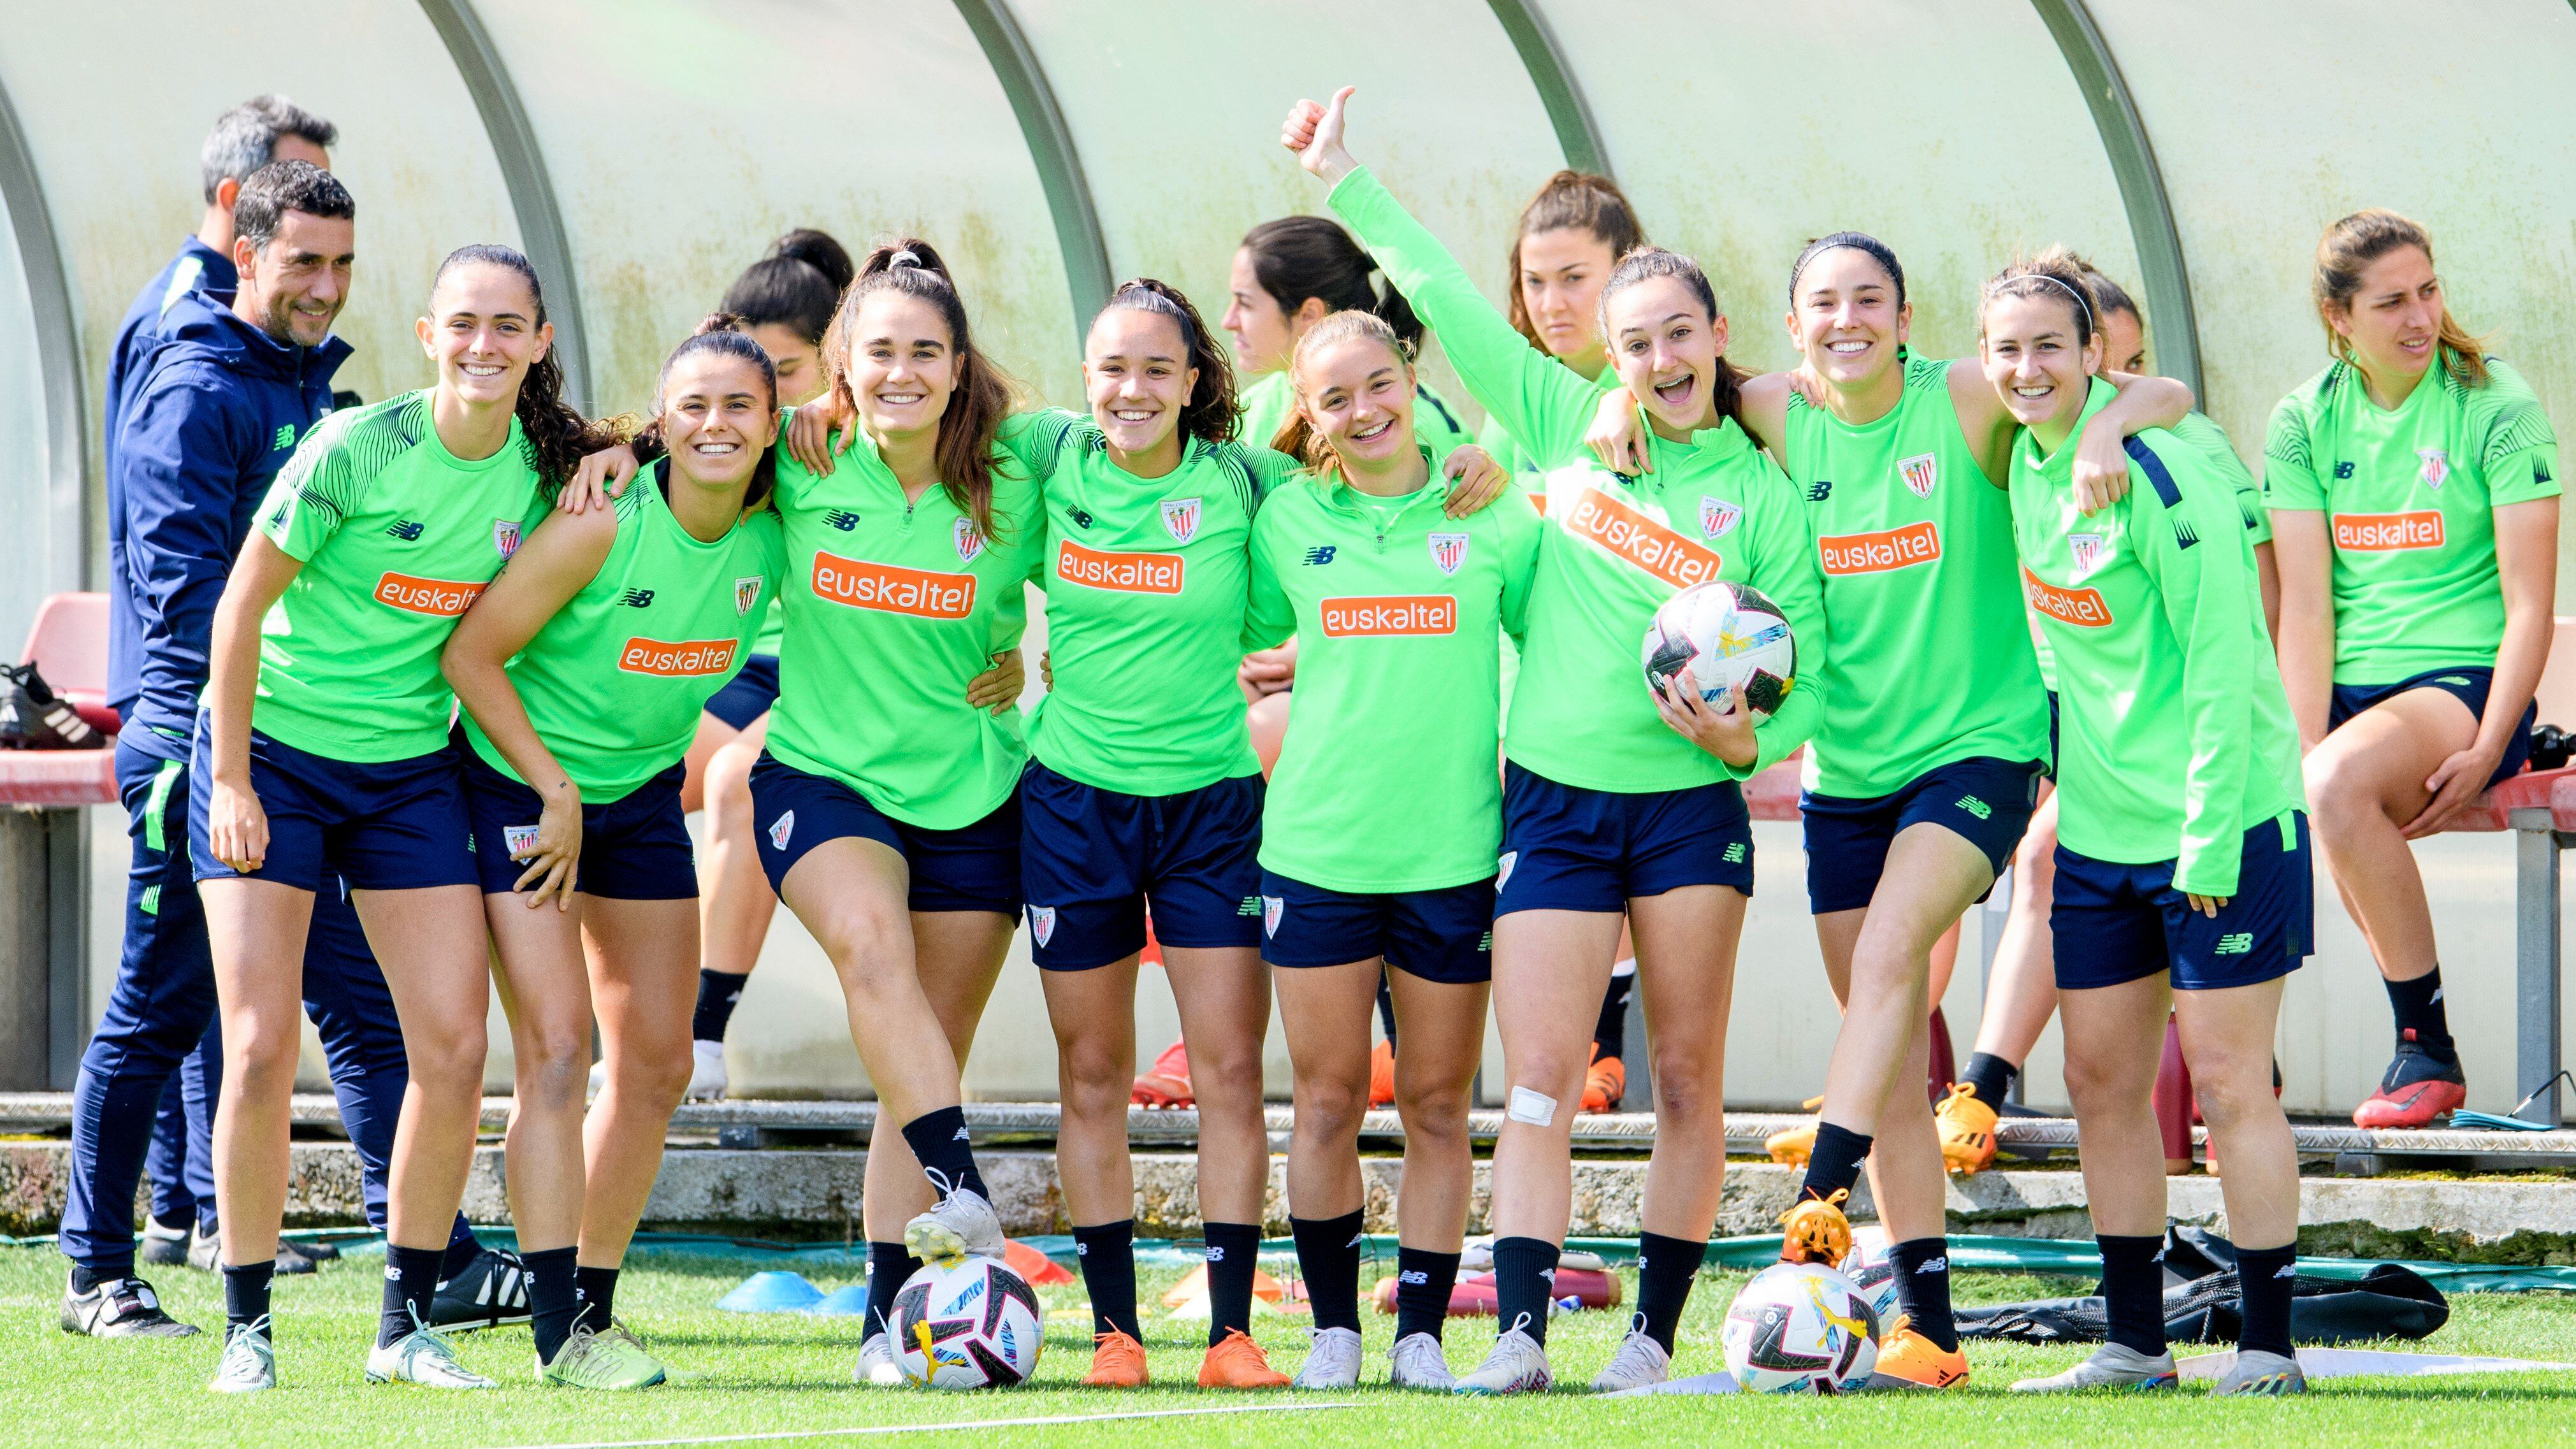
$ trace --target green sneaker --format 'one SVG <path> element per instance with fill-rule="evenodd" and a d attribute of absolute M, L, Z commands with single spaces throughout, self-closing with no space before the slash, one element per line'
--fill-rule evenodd
<path fill-rule="evenodd" d="M 550 1362 L 538 1364 L 535 1377 L 543 1384 L 606 1391 L 639 1390 L 665 1381 L 664 1367 L 649 1355 L 630 1334 L 602 1335 L 584 1326 L 578 1326 Z"/>
<path fill-rule="evenodd" d="M 248 1393 L 274 1388 L 277 1383 L 274 1352 L 270 1338 L 271 1318 L 265 1314 L 253 1323 L 228 1327 L 215 1377 L 208 1386 L 211 1391 L 221 1393 Z"/>

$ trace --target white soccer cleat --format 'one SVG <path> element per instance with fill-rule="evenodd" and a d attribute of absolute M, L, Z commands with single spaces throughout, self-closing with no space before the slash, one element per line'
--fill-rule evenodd
<path fill-rule="evenodd" d="M 1593 1380 L 1591 1388 L 1596 1393 L 1611 1393 L 1666 1383 L 1670 1376 L 1670 1355 L 1662 1346 L 1644 1332 L 1632 1329 L 1622 1341 L 1608 1365 Z"/>
<path fill-rule="evenodd" d="M 1359 1332 L 1347 1328 L 1334 1327 L 1310 1330 L 1310 1354 L 1292 1381 L 1292 1387 L 1300 1389 L 1337 1390 L 1354 1388 L 1358 1384 L 1362 1362 L 1362 1339 Z"/>
<path fill-rule="evenodd" d="M 277 1386 L 274 1352 L 270 1339 L 271 1317 L 263 1315 L 251 1323 L 228 1327 L 223 1349 L 215 1375 L 208 1387 L 211 1392 L 234 1394 L 256 1392 Z"/>
<path fill-rule="evenodd" d="M 720 1041 L 692 1041 L 692 1073 L 685 1095 L 685 1100 L 698 1101 L 723 1100 L 728 1094 L 728 1080 L 724 1044 Z"/>
<path fill-rule="evenodd" d="M 960 1187 L 952 1191 L 935 1207 L 913 1219 L 905 1228 L 904 1239 L 907 1252 L 925 1263 L 948 1263 L 971 1254 L 1001 1260 L 1005 1253 L 1005 1239 L 994 1208 L 982 1195 L 968 1188 Z"/>
<path fill-rule="evenodd" d="M 2017 1381 L 2010 1386 L 2013 1393 L 2045 1393 L 2100 1389 L 2124 1389 L 2140 1391 L 2172 1390 L 2178 1383 L 2176 1365 L 2170 1351 L 2154 1356 L 2144 1355 L 2117 1343 L 2106 1343 L 2085 1360 L 2056 1375 Z"/>
<path fill-rule="evenodd" d="M 2294 1357 L 2286 1357 L 2265 1351 L 2240 1349 L 2231 1368 L 2210 1390 L 2211 1395 L 2281 1395 L 2304 1394 L 2307 1390 L 2303 1369 Z"/>
<path fill-rule="evenodd" d="M 414 1330 L 391 1344 L 371 1348 L 364 1373 L 370 1383 L 406 1382 L 429 1388 L 465 1390 L 497 1389 L 496 1381 L 464 1367 L 457 1359 L 451 1342 L 437 1331 L 417 1324 Z"/>
<path fill-rule="evenodd" d="M 907 1382 L 902 1369 L 891 1347 L 890 1339 L 884 1331 L 867 1336 L 860 1347 L 853 1373 L 854 1382 L 862 1385 L 884 1387 L 901 1387 Z"/>
<path fill-rule="evenodd" d="M 1553 1374 L 1542 1344 L 1517 1326 L 1499 1335 L 1492 1350 L 1477 1368 L 1455 1378 L 1451 1390 L 1458 1394 L 1486 1396 L 1546 1391 L 1553 1386 Z"/>
<path fill-rule="evenodd" d="M 1446 1360 L 1442 1342 L 1429 1333 L 1417 1332 L 1398 1339 L 1391 1352 L 1389 1384 L 1393 1387 L 1449 1393 L 1455 1388 L 1456 1378 Z"/>

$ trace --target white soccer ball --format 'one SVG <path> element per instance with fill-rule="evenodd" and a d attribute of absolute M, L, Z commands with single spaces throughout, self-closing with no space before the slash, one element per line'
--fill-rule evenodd
<path fill-rule="evenodd" d="M 1642 660 L 1650 691 L 1660 693 L 1664 683 L 1688 666 L 1706 702 L 1723 707 L 1730 685 L 1742 687 L 1747 704 L 1759 714 L 1775 713 L 1795 679 L 1796 648 L 1792 630 L 1777 606 L 1759 591 L 1745 585 L 1714 580 L 1687 588 L 1662 603 L 1650 622 L 1643 641 Z"/>
<path fill-rule="evenodd" d="M 1722 1333 L 1726 1364 L 1744 1391 L 1767 1393 L 1837 1393 L 1865 1386 L 1875 1366 L 1880 1322 L 1867 1296 L 1847 1276 L 1821 1264 L 1780 1264 L 1764 1270 L 1750 1281 L 1730 1306 Z"/>
<path fill-rule="evenodd" d="M 1898 1278 L 1894 1263 L 1883 1253 L 1874 1254 L 1856 1244 L 1839 1267 L 1869 1302 L 1883 1332 L 1892 1329 L 1899 1312 Z"/>
<path fill-rule="evenodd" d="M 970 1255 L 952 1264 L 928 1264 L 907 1280 L 897 1297 L 891 1326 L 898 1363 L 908 1380 L 942 1389 L 969 1389 L 1020 1384 L 1033 1373 L 1042 1349 L 1044 1308 L 1028 1283 L 1000 1261 Z"/>

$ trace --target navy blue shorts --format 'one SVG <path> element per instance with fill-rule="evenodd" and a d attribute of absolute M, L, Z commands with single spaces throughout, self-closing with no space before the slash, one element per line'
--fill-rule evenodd
<path fill-rule="evenodd" d="M 884 814 L 847 784 L 786 765 L 764 751 L 749 778 L 761 843 L 760 860 L 773 890 L 782 890 L 787 873 L 812 849 L 831 840 L 854 837 L 876 841 L 902 854 L 909 870 L 908 910 L 921 913 L 977 911 L 1016 917 L 1021 907 L 1019 806 L 1015 796 L 973 824 L 946 830 L 911 825 Z"/>
<path fill-rule="evenodd" d="M 1393 893 L 1353 893 L 1312 885 L 1266 870 L 1261 875 L 1265 962 L 1283 968 L 1334 966 L 1382 957 L 1387 965 L 1426 980 L 1446 984 L 1478 984 L 1490 981 L 1495 885 L 1491 879 L 1445 888 Z"/>
<path fill-rule="evenodd" d="M 253 729 L 249 739 L 252 788 L 268 818 L 269 844 L 262 866 L 248 876 L 316 892 L 335 870 L 355 890 L 394 890 L 477 884 L 460 766 L 453 745 L 413 758 L 389 762 L 346 762 L 312 754 L 278 742 Z M 193 876 L 200 881 L 238 876 L 214 856 L 209 844 L 210 746 L 207 717 L 201 712 L 193 739 L 190 772 L 201 787 L 189 791 L 188 828 Z"/>
<path fill-rule="evenodd" d="M 2427 671 L 2392 684 L 2363 686 L 2337 684 L 2332 687 L 2329 720 L 2329 732 L 2365 711 L 2401 693 L 2424 688 L 2438 689 L 2457 698 L 2467 707 L 2474 720 L 2482 720 L 2493 681 L 2493 667 L 2481 665 Z M 2529 757 L 2530 735 L 2536 719 L 2536 700 L 2526 708 L 2494 773 L 2486 783 L 2490 786 L 2522 771 Z"/>
<path fill-rule="evenodd" d="M 1620 912 L 1629 900 L 1694 885 L 1723 885 L 1753 895 L 1753 845 L 1748 811 L 1738 785 L 1724 782 L 1664 792 L 1620 793 L 1559 784 L 1506 760 L 1504 768 L 1504 823 L 1495 915 L 1533 909 Z"/>
<path fill-rule="evenodd" d="M 1149 902 L 1155 939 L 1163 946 L 1189 948 L 1257 947 L 1261 944 L 1259 842 L 1265 783 L 1258 774 L 1229 779 L 1171 796 L 1136 796 L 1082 784 L 1031 760 L 1023 775 L 1021 864 L 1035 963 L 1049 970 L 1089 970 L 1124 959 L 1144 948 Z"/>
<path fill-rule="evenodd" d="M 685 766 L 676 764 L 614 802 L 584 804 L 582 841 L 575 887 L 582 894 L 614 900 L 693 900 L 699 895 L 693 849 L 679 797 Z M 543 803 L 536 791 L 490 766 L 460 738 L 455 743 L 462 757 L 468 811 L 481 887 L 488 894 L 511 894 L 527 866 L 511 856 L 513 848 L 532 844 Z"/>
<path fill-rule="evenodd" d="M 2262 821 L 2245 832 L 2238 891 L 2213 919 L 2193 910 L 2172 883 L 2175 861 L 2140 866 L 2100 861 L 2059 846 L 2054 855 L 2056 882 L 2051 916 L 2056 984 L 2062 991 L 2114 986 L 2170 970 L 2175 990 L 2217 989 L 2262 983 L 2295 971 L 2314 948 L 2312 858 L 2306 813 L 2293 811 L 2286 818 Z"/>
<path fill-rule="evenodd" d="M 747 728 L 772 708 L 779 693 L 779 662 L 777 656 L 754 654 L 747 657 L 740 671 L 704 703 L 703 710 L 739 731 Z"/>
<path fill-rule="evenodd" d="M 1889 795 L 1868 799 L 1802 794 L 1801 801 L 1811 912 L 1817 915 L 1867 907 L 1879 884 L 1893 839 L 1907 827 L 1926 821 L 1942 826 L 1976 846 L 1997 875 L 2008 865 L 2033 811 L 2044 769 L 2038 762 L 1972 757 L 1930 769 Z"/>

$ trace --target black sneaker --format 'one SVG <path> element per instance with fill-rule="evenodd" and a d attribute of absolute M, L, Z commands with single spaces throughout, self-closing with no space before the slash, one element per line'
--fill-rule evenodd
<path fill-rule="evenodd" d="M 187 1261 L 192 1268 L 209 1273 L 217 1272 L 220 1261 L 220 1241 L 218 1233 L 205 1231 L 201 1223 L 190 1235 L 187 1250 Z M 316 1261 L 305 1253 L 291 1240 L 280 1237 L 274 1259 L 274 1273 L 280 1276 L 310 1274 L 316 1272 Z"/>
<path fill-rule="evenodd" d="M 485 1247 L 458 1274 L 438 1285 L 428 1327 L 444 1332 L 467 1331 L 529 1321 L 531 1314 L 529 1274 L 523 1261 L 517 1254 Z"/>
<path fill-rule="evenodd" d="M 188 1266 L 189 1254 L 192 1225 L 168 1225 L 157 1219 L 147 1218 L 141 1238 L 140 1257 L 142 1262 L 156 1266 Z"/>
<path fill-rule="evenodd" d="M 129 1276 L 115 1279 L 102 1279 L 87 1293 L 73 1291 L 67 1282 L 59 1323 L 65 1332 L 108 1338 L 137 1337 L 181 1337 L 199 1334 L 200 1329 L 170 1317 L 160 1306 L 156 1295 L 146 1280 Z"/>

